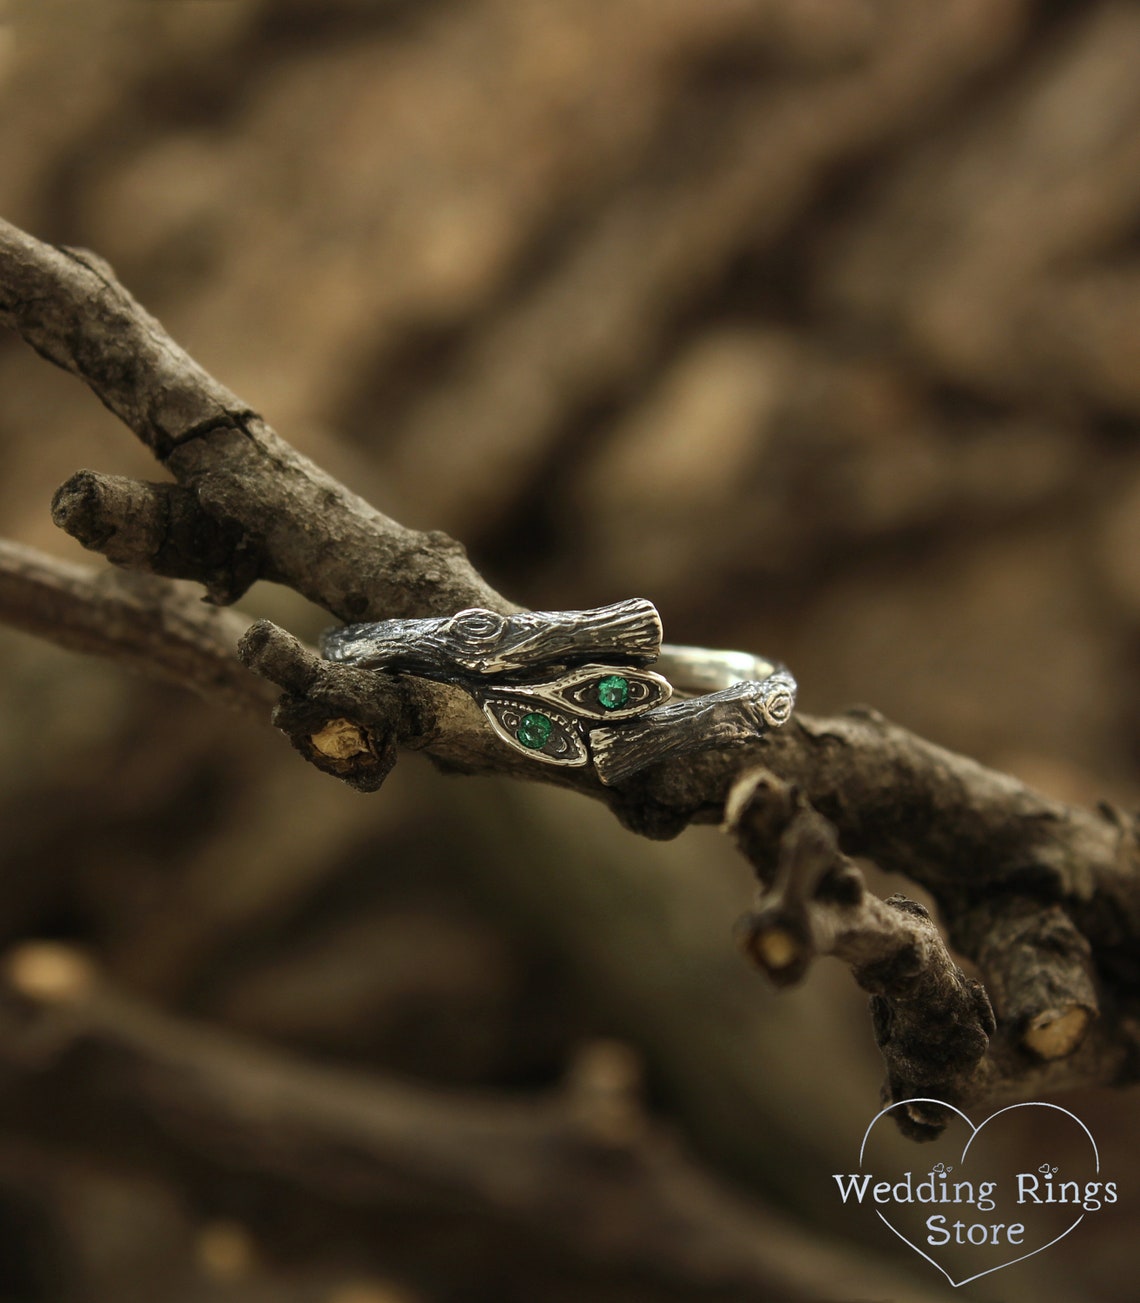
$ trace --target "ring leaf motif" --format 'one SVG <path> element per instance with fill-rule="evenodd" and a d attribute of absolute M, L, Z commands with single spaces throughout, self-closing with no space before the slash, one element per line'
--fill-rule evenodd
<path fill-rule="evenodd" d="M 649 671 L 587 664 L 546 683 L 526 685 L 517 689 L 520 698 L 532 699 L 568 709 L 578 715 L 594 719 L 618 720 L 632 718 L 666 702 L 672 694 L 672 686 L 663 676 Z"/>
<path fill-rule="evenodd" d="M 569 713 L 555 709 L 545 702 L 531 698 L 496 696 L 483 699 L 482 708 L 496 734 L 506 743 L 531 758 L 556 765 L 585 766 L 589 757 L 579 722 Z"/>
<path fill-rule="evenodd" d="M 596 721 L 629 719 L 667 701 L 673 690 L 667 680 L 653 672 L 588 664 L 547 683 L 512 686 L 509 692 L 487 696 L 481 704 L 497 735 L 513 747 L 538 760 L 572 766 L 585 765 L 589 759 L 583 732 Z"/>

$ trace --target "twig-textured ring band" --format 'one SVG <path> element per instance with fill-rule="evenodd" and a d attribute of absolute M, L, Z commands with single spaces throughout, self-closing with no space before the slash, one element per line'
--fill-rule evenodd
<path fill-rule="evenodd" d="M 639 770 L 673 756 L 726 743 L 751 740 L 788 720 L 795 702 L 796 682 L 783 665 L 751 654 L 662 644 L 662 624 L 655 606 L 642 598 L 584 611 L 529 612 L 506 616 L 477 607 L 449 617 L 346 625 L 324 634 L 321 655 L 331 661 L 453 684 L 464 689 L 478 702 L 499 739 L 542 764 L 592 766 L 604 784 L 618 784 Z"/>

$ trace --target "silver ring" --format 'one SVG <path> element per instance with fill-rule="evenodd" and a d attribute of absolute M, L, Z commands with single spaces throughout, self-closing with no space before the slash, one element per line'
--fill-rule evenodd
<path fill-rule="evenodd" d="M 795 704 L 796 681 L 781 663 L 747 653 L 662 644 L 662 624 L 655 606 L 644 598 L 584 611 L 528 612 L 507 616 L 475 607 L 448 617 L 345 625 L 327 632 L 321 640 L 321 655 L 332 662 L 448 683 L 463 688 L 479 703 L 497 737 L 538 763 L 577 767 L 591 765 L 606 786 L 621 783 L 643 768 L 675 756 L 715 746 L 752 740 L 787 721 Z"/>
<path fill-rule="evenodd" d="M 654 668 L 672 683 L 674 696 L 693 697 L 726 689 L 740 682 L 761 682 L 779 672 L 788 673 L 780 663 L 746 652 L 712 650 L 704 648 L 662 643 Z"/>

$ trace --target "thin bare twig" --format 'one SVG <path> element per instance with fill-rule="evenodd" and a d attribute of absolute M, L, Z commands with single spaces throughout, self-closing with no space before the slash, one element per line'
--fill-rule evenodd
<path fill-rule="evenodd" d="M 236 655 L 236 646 L 248 623 L 239 616 L 205 604 L 193 589 L 131 572 L 93 569 L 67 563 L 27 546 L 0 539 L 0 621 L 75 651 L 108 657 L 136 671 L 186 687 L 219 704 L 254 718 L 263 718 L 275 695 L 268 685 L 244 672 Z"/>

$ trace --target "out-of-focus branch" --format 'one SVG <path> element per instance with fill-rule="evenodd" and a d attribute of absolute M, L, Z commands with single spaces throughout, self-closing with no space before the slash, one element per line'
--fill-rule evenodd
<path fill-rule="evenodd" d="M 88 1107 L 101 1118 L 92 1135 L 113 1133 L 112 1119 L 126 1115 L 146 1124 L 156 1162 L 172 1148 L 226 1168 L 264 1173 L 349 1204 L 390 1199 L 470 1209 L 545 1236 L 554 1228 L 568 1245 L 591 1258 L 706 1287 L 738 1287 L 765 1298 L 846 1300 L 855 1277 L 881 1294 L 924 1302 L 938 1298 L 892 1272 L 824 1243 L 743 1199 L 705 1174 L 646 1113 L 637 1095 L 637 1073 L 622 1047 L 601 1044 L 585 1049 L 562 1091 L 537 1099 L 478 1097 L 408 1085 L 377 1073 L 362 1074 L 314 1066 L 223 1032 L 182 1021 L 131 999 L 109 985 L 82 955 L 63 946 L 31 943 L 8 954 L 0 971 L 0 1045 L 8 1109 L 17 1108 L 25 1126 L 52 1128 L 52 1093 L 82 1061 Z"/>

